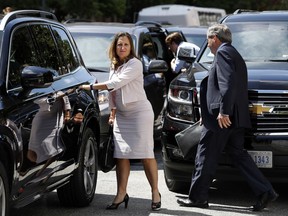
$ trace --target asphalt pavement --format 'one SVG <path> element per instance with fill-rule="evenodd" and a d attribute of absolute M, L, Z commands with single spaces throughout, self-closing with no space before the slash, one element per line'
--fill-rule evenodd
<path fill-rule="evenodd" d="M 277 183 L 273 185 L 280 194 L 279 199 L 270 205 L 262 212 L 252 212 L 247 208 L 255 202 L 255 198 L 250 189 L 244 181 L 230 181 L 220 180 L 216 182 L 210 192 L 209 208 L 205 209 L 181 207 L 176 202 L 177 198 L 182 197 L 186 197 L 186 195 L 170 192 L 167 188 L 165 183 L 160 149 L 156 149 L 156 153 L 159 169 L 159 187 L 162 197 L 162 209 L 154 213 L 151 209 L 151 196 L 150 187 L 144 173 L 142 165 L 139 161 L 133 161 L 128 185 L 128 192 L 130 197 L 127 210 L 122 203 L 117 210 L 105 210 L 106 205 L 112 201 L 116 192 L 116 174 L 114 170 L 108 173 L 98 172 L 98 180 L 95 197 L 90 206 L 83 208 L 66 208 L 60 205 L 56 192 L 52 192 L 41 199 L 30 205 L 25 207 L 18 211 L 14 212 L 13 216 L 90 216 L 94 215 L 101 216 L 113 215 L 138 216 L 183 216 L 187 215 L 200 216 L 206 216 L 210 215 L 217 216 L 251 216 L 255 215 L 283 216 L 288 216 L 288 188 L 286 183 Z"/>

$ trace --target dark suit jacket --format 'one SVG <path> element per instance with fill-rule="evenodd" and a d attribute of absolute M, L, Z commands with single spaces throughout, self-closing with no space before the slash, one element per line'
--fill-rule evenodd
<path fill-rule="evenodd" d="M 218 113 L 229 115 L 232 122 L 231 127 L 237 128 L 239 127 L 250 128 L 251 126 L 248 105 L 247 69 L 245 62 L 236 49 L 229 43 L 223 43 L 218 49 L 214 58 L 214 60 L 207 77 L 202 80 L 200 88 L 200 97 L 202 120 L 205 127 L 212 130 L 219 129 L 217 119 Z"/>

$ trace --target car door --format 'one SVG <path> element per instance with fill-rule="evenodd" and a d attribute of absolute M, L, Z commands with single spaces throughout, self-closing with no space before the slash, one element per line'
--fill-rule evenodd
<path fill-rule="evenodd" d="M 22 136 L 23 150 L 22 163 L 21 167 L 18 171 L 19 177 L 18 187 L 20 192 L 19 197 L 27 197 L 27 194 L 35 194 L 52 184 L 56 181 L 57 171 L 70 165 L 74 164 L 72 159 L 66 166 L 59 166 L 58 158 L 65 152 L 66 148 L 60 137 L 60 131 L 63 125 L 63 116 L 66 104 L 70 110 L 71 108 L 69 98 L 63 94 L 70 88 L 77 86 L 81 80 L 74 76 L 70 75 L 70 71 L 72 71 L 79 67 L 79 61 L 74 53 L 68 38 L 63 29 L 47 24 L 31 23 L 28 25 L 23 25 L 19 26 L 12 32 L 10 53 L 9 56 L 9 69 L 7 87 L 9 95 L 15 103 L 14 109 L 16 114 L 13 120 L 21 132 Z M 55 74 L 56 79 L 51 86 L 42 86 L 31 88 L 24 88 L 21 78 L 21 73 L 25 70 L 32 73 L 35 68 L 48 70 Z M 36 84 L 40 80 L 35 80 Z M 85 79 L 85 73 L 82 78 Z"/>
<path fill-rule="evenodd" d="M 15 114 L 13 119 L 11 119 L 22 135 L 22 140 L 23 148 L 21 165 L 18 171 L 19 181 L 17 185 L 19 198 L 28 194 L 33 194 L 39 191 L 47 185 L 53 183 L 53 170 L 56 164 L 55 160 L 49 160 L 54 156 L 60 153 L 59 143 L 55 143 L 53 151 L 43 144 L 45 136 L 52 140 L 54 134 L 48 130 L 46 119 L 41 119 L 41 106 L 44 104 L 48 109 L 53 107 L 49 103 L 49 98 L 54 92 L 50 85 L 32 88 L 23 88 L 21 76 L 22 71 L 26 69 L 30 66 L 44 66 L 41 51 L 46 52 L 48 50 L 39 50 L 33 37 L 33 29 L 40 29 L 46 33 L 46 36 L 40 39 L 51 45 L 50 54 L 55 59 L 54 64 L 57 65 L 57 55 L 52 51 L 53 43 L 49 31 L 49 26 L 44 24 L 39 24 L 31 25 L 23 24 L 16 27 L 12 32 L 9 51 L 7 85 L 8 94 L 15 105 L 11 107 L 11 108 Z M 28 154 L 31 149 L 32 142 L 41 149 L 46 147 L 46 149 L 38 152 L 46 152 L 46 156 L 38 154 L 36 159 L 31 157 L 33 156 Z M 37 116 L 39 117 L 36 125 L 34 121 Z M 37 130 L 40 126 L 44 128 L 41 130 Z M 46 63 L 50 60 L 45 59 Z"/>

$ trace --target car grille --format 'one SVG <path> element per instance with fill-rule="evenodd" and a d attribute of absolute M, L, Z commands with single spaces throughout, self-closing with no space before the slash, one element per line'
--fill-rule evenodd
<path fill-rule="evenodd" d="M 265 93 L 253 91 L 249 91 L 249 108 L 251 116 L 251 121 L 253 129 L 252 129 L 254 133 L 288 133 L 288 93 L 281 92 L 271 93 Z"/>

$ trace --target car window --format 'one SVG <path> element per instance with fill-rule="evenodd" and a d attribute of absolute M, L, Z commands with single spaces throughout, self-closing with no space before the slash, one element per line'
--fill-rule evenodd
<path fill-rule="evenodd" d="M 172 56 L 171 55 L 165 42 L 166 35 L 163 33 L 159 33 L 161 34 L 155 34 L 151 35 L 152 37 L 153 42 L 156 47 L 157 55 L 157 59 L 163 59 L 161 60 L 169 59 L 169 63 Z"/>
<path fill-rule="evenodd" d="M 189 42 L 195 44 L 199 47 L 201 47 L 204 42 L 206 39 L 206 34 L 201 35 L 199 34 L 185 34 L 185 35 L 187 42 Z"/>
<path fill-rule="evenodd" d="M 60 60 L 58 51 L 50 30 L 48 25 L 31 25 L 31 27 L 30 27 L 34 37 L 37 44 L 37 48 L 42 51 L 41 52 L 41 57 L 42 57 L 40 66 L 45 68 L 49 68 L 53 69 L 59 72 L 62 68 L 63 63 L 58 60 Z"/>
<path fill-rule="evenodd" d="M 30 34 L 28 29 L 25 25 L 25 27 L 21 27 L 17 29 L 12 33 L 11 46 L 9 58 L 9 74 L 7 78 L 8 82 L 8 89 L 16 88 L 21 86 L 21 69 L 27 65 L 39 65 L 39 56 L 37 53 Z"/>
<path fill-rule="evenodd" d="M 144 35 L 142 43 L 142 46 L 140 43 L 140 53 L 142 53 L 142 56 L 140 57 L 142 60 L 144 71 L 144 73 L 148 73 L 148 67 L 151 60 L 156 59 L 157 55 L 157 45 L 153 43 L 152 39 L 151 38 L 150 34 L 146 33 L 147 34 L 142 34 Z"/>
<path fill-rule="evenodd" d="M 79 65 L 79 62 L 75 53 L 71 45 L 69 38 L 64 30 L 57 27 L 52 27 L 52 30 L 54 35 L 56 39 L 57 44 L 59 48 L 59 52 L 61 53 L 62 61 L 62 66 L 59 70 L 59 73 L 60 75 L 68 73 L 71 71 L 75 70 Z"/>

